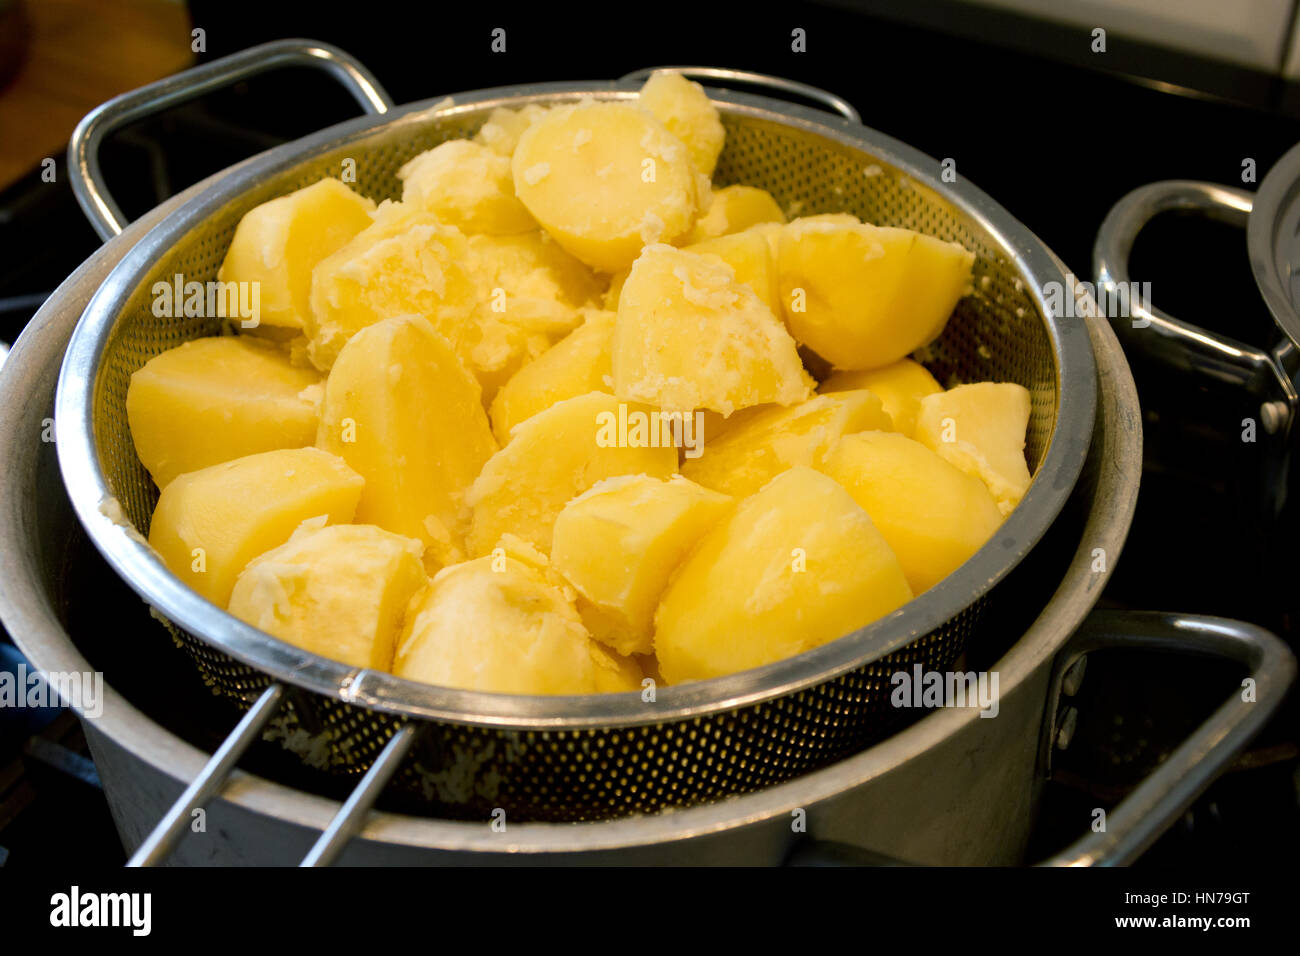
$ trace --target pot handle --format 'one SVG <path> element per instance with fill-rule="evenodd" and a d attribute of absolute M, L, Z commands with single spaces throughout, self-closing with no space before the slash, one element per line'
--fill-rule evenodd
<path fill-rule="evenodd" d="M 851 104 L 838 95 L 814 86 L 785 78 L 762 73 L 725 68 L 698 66 L 662 66 L 639 69 L 620 77 L 620 82 L 643 81 L 656 72 L 672 72 L 695 78 L 735 83 L 764 88 L 803 98 L 816 103 L 856 124 L 861 124 L 861 115 Z"/>
<path fill-rule="evenodd" d="M 1214 657 L 1246 666 L 1253 684 L 1254 700 L 1248 702 L 1238 690 L 1107 815 L 1105 831 L 1090 833 L 1038 866 L 1115 866 L 1131 864 L 1201 795 L 1275 713 L 1296 675 L 1296 658 L 1278 637 L 1255 625 L 1216 617 L 1153 612 L 1093 610 L 1056 658 L 1047 703 L 1050 722 L 1045 724 L 1044 747 L 1049 756 L 1058 732 L 1057 714 L 1067 676 L 1090 651 L 1123 648 Z M 807 841 L 799 845 L 788 861 L 794 865 L 909 865 L 903 861 L 844 845 Z"/>
<path fill-rule="evenodd" d="M 386 113 L 395 104 L 375 77 L 356 59 L 333 45 L 305 39 L 286 39 L 259 45 L 182 72 L 115 97 L 89 112 L 76 127 L 67 149 L 72 188 L 80 206 L 102 240 L 106 241 L 121 233 L 127 221 L 105 184 L 98 156 L 101 143 L 111 132 L 125 125 L 261 73 L 282 67 L 301 66 L 324 70 L 341 83 L 368 114 Z"/>
<path fill-rule="evenodd" d="M 1288 342 L 1272 353 L 1179 319 L 1136 297 L 1129 297 L 1131 322 L 1113 321 L 1117 331 L 1144 330 L 1144 336 L 1126 335 L 1127 340 L 1174 367 L 1188 367 L 1229 383 L 1246 386 L 1263 381 L 1281 402 L 1268 402 L 1261 412 L 1263 426 L 1271 433 L 1288 429 L 1300 404 L 1287 367 L 1296 363 Z M 1169 180 L 1147 184 L 1128 193 L 1111 208 L 1100 227 L 1093 249 L 1093 269 L 1099 294 L 1113 295 L 1130 281 L 1129 260 L 1135 238 L 1156 215 L 1169 211 L 1190 211 L 1245 229 L 1254 202 L 1251 194 L 1242 189 L 1192 180 Z"/>

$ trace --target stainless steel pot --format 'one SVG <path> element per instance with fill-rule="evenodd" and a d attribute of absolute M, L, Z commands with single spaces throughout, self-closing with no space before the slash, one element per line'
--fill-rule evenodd
<path fill-rule="evenodd" d="M 189 834 L 175 857 L 182 862 L 287 862 L 298 859 L 323 829 L 344 838 L 359 829 L 341 859 L 355 863 L 519 860 L 777 862 L 810 840 L 850 844 L 898 858 L 931 863 L 1006 863 L 1020 860 L 1052 750 L 1075 653 L 1094 646 L 1126 643 L 1220 654 L 1246 664 L 1257 679 L 1257 704 L 1230 701 L 1110 817 L 1110 827 L 1075 846 L 1068 862 L 1126 861 L 1142 850 L 1265 721 L 1293 676 L 1294 662 L 1274 638 L 1248 626 L 1208 619 L 1149 617 L 1124 621 L 1097 615 L 1081 627 L 1123 546 L 1136 494 L 1141 442 L 1132 384 L 1112 336 L 1103 323 L 1084 321 L 1097 358 L 1099 404 L 1089 458 L 1066 513 L 1034 552 L 1046 567 L 1049 545 L 1067 554 L 1066 570 L 1047 589 L 1019 591 L 1041 608 L 1031 624 L 992 666 L 1001 676 L 1000 716 L 985 720 L 973 709 L 939 710 L 861 754 L 757 793 L 666 814 L 583 824 L 508 823 L 503 830 L 489 825 L 369 812 L 366 800 L 340 804 L 236 771 L 221 799 L 209 802 L 206 832 Z M 112 240 L 57 291 L 19 341 L 0 379 L 0 427 L 31 438 L 0 463 L 0 547 L 6 571 L 0 580 L 0 615 L 33 662 L 47 672 L 78 672 L 91 666 L 67 630 L 63 572 L 66 548 L 84 548 L 57 478 L 52 446 L 37 439 L 51 410 L 54 376 L 74 323 L 113 267 L 156 225 L 216 184 L 250 166 L 247 162 L 185 192 Z M 110 672 L 103 716 L 83 720 L 125 843 L 134 848 L 205 760 L 203 755 L 151 720 L 114 689 Z M 338 838 L 314 857 L 324 862 L 345 843 Z"/>

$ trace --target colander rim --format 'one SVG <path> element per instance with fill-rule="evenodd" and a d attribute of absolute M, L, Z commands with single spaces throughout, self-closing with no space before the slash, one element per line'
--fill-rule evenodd
<path fill-rule="evenodd" d="M 133 527 L 129 532 L 101 509 L 114 495 L 101 469 L 94 435 L 93 408 L 97 371 L 122 309 L 160 257 L 220 208 L 252 186 L 352 142 L 408 124 L 415 126 L 465 112 L 590 96 L 605 99 L 631 99 L 639 84 L 614 82 L 557 82 L 493 88 L 422 100 L 384 113 L 352 119 L 274 148 L 239 165 L 148 232 L 117 264 L 89 302 L 73 333 L 60 372 L 55 401 L 56 441 L 60 470 L 78 519 L 108 564 L 147 603 L 210 646 L 278 680 L 362 707 L 452 724 L 540 731 L 657 724 L 733 710 L 788 695 L 879 660 L 942 626 L 982 597 L 1026 556 L 1060 512 L 1079 477 L 1091 439 L 1096 403 L 1095 362 L 1084 320 L 1054 314 L 1043 287 L 1050 281 L 1071 288 L 1057 260 L 1037 236 L 965 178 L 947 184 L 925 170 L 939 170 L 938 161 L 883 133 L 810 108 L 757 95 L 709 89 L 721 112 L 795 127 L 869 153 L 940 196 L 981 227 L 1015 265 L 1042 318 L 1052 348 L 1057 378 L 1057 415 L 1031 487 L 989 542 L 939 583 L 881 620 L 812 650 L 764 666 L 723 677 L 657 688 L 652 702 L 636 692 L 592 695 L 514 695 L 440 687 L 342 664 L 290 645 L 237 619 L 199 595 L 166 568 Z"/>

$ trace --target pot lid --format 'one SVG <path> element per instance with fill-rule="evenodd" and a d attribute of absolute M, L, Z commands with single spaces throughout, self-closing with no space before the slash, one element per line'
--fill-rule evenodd
<path fill-rule="evenodd" d="M 1264 178 L 1254 198 L 1247 229 L 1248 249 L 1252 270 L 1263 297 L 1276 322 L 1296 347 L 1300 349 L 1300 143 L 1281 157 Z"/>

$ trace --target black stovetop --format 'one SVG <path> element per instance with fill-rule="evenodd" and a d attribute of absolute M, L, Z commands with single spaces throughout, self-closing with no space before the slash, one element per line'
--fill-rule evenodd
<path fill-rule="evenodd" d="M 857 105 L 866 123 L 937 157 L 953 157 L 959 170 L 1038 234 L 1080 277 L 1090 277 L 1091 244 L 1108 207 L 1132 188 L 1158 179 L 1189 178 L 1241 185 L 1242 159 L 1253 158 L 1261 176 L 1300 136 L 1295 91 L 1259 74 L 1169 55 L 1111 38 L 1111 59 L 1081 56 L 1068 30 L 1043 32 L 1059 53 L 1054 59 L 1014 50 L 843 7 L 788 4 L 781 17 L 738 20 L 691 7 L 689 30 L 670 17 L 639 18 L 634 37 L 595 18 L 511 13 L 506 56 L 452 37 L 488 37 L 497 15 L 439 8 L 424 24 L 401 26 L 420 13 L 373 3 L 366 24 L 320 6 L 311 25 L 268 4 L 250 18 L 224 4 L 193 2 L 195 22 L 207 26 L 208 59 L 275 37 L 307 34 L 337 44 L 366 62 L 399 102 L 543 79 L 612 78 L 644 65 L 700 63 L 777 73 L 832 90 Z M 1105 601 L 1122 606 L 1221 614 L 1256 621 L 1295 640 L 1294 556 L 1283 546 L 1292 518 L 1262 522 L 1242 500 L 1251 484 L 1240 462 L 1212 460 L 1160 438 L 1159 413 L 1230 397 L 1179 394 L 1180 382 L 1137 369 L 1147 421 L 1147 464 L 1135 527 Z M 292 73 L 264 76 L 137 126 L 107 145 L 103 165 L 124 210 L 137 215 L 178 189 L 257 150 L 354 115 L 352 102 L 325 78 Z M 1032 854 L 1042 857 L 1074 838 L 1080 809 L 1115 799 L 1226 693 L 1206 665 L 1130 662 L 1122 668 L 1089 664 L 1089 707 L 1050 788 Z M 54 713 L 16 718 L 0 710 L 0 864 L 17 865 L 50 849 L 32 834 L 68 833 L 81 855 L 116 864 L 123 859 L 75 721 Z M 1300 837 L 1294 705 L 1142 860 L 1151 865 L 1280 859 Z M 1227 227 L 1163 216 L 1138 240 L 1132 272 L 1152 282 L 1153 300 L 1172 313 L 1261 346 L 1271 344 L 1272 327 L 1250 276 L 1243 234 Z M 42 183 L 36 172 L 0 195 L 0 339 L 12 342 L 43 299 L 97 244 L 65 181 Z M 792 53 L 788 38 L 794 25 L 807 30 L 808 53 Z M 990 32 L 1013 22 L 994 16 Z"/>

